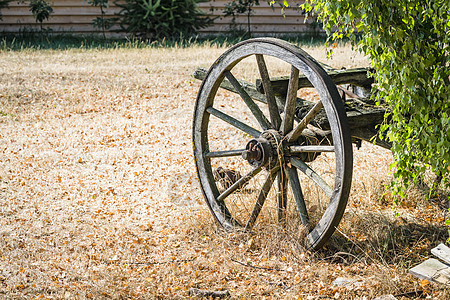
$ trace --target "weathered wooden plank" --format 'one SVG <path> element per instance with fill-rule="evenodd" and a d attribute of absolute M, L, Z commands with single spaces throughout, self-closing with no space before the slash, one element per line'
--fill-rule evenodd
<path fill-rule="evenodd" d="M 445 245 L 441 243 L 436 247 L 431 250 L 431 253 L 438 258 L 448 264 L 450 264 L 450 248 Z"/>
<path fill-rule="evenodd" d="M 76 24 L 91 24 L 97 16 L 95 15 L 69 15 L 71 16 L 63 15 L 53 15 L 43 23 L 43 26 L 47 27 L 53 24 L 65 24 L 69 25 Z M 22 24 L 24 23 L 28 23 L 32 24 L 36 23 L 35 19 L 30 15 L 26 16 L 22 16 L 18 18 L 15 16 L 3 16 L 3 24 L 16 24 L 19 19 Z M 106 16 L 105 19 L 111 18 L 113 16 Z"/>
<path fill-rule="evenodd" d="M 222 13 L 225 7 L 231 1 L 227 0 L 215 0 L 207 2 L 202 2 L 198 3 L 199 7 L 206 11 L 212 9 L 213 13 L 217 14 Z M 277 6 L 271 7 L 269 3 L 260 1 L 260 5 L 252 7 L 252 11 L 254 15 L 262 15 L 263 11 L 268 15 L 275 15 L 273 14 L 281 15 L 281 7 Z M 306 1 L 300 0 L 290 1 L 290 7 L 284 9 L 285 16 L 303 16 L 302 10 L 297 8 L 296 6 L 305 2 Z"/>
<path fill-rule="evenodd" d="M 353 69 L 330 71 L 328 69 L 327 73 L 332 79 L 336 85 L 345 84 L 352 84 L 358 86 L 370 86 L 374 82 L 373 78 L 368 76 L 369 70 L 365 68 L 356 68 Z M 284 76 L 278 77 L 271 78 L 272 87 L 276 95 L 285 95 L 287 90 L 289 80 L 289 76 Z M 314 87 L 309 81 L 306 76 L 302 75 L 299 78 L 299 83 L 298 88 Z M 264 93 L 264 91 L 261 80 L 257 79 L 256 82 L 256 88 L 260 93 Z"/>
<path fill-rule="evenodd" d="M 91 6 L 87 1 L 81 0 L 54 0 L 49 2 L 54 9 L 54 7 L 69 6 L 82 7 L 86 7 Z M 22 1 L 13 1 L 9 3 L 9 7 L 11 8 L 16 7 L 28 7 L 29 3 Z M 114 7 L 116 1 L 110 1 L 109 6 L 110 7 Z M 120 0 L 116 2 L 125 2 Z"/>
<path fill-rule="evenodd" d="M 57 15 L 64 15 L 68 16 L 77 15 L 93 15 L 100 16 L 101 12 L 98 7 L 88 6 L 69 6 L 65 7 L 61 6 L 59 7 L 53 7 L 53 11 L 50 17 Z M 2 16 L 13 16 L 17 17 L 24 16 L 30 16 L 31 14 L 29 7 L 21 6 L 23 7 L 11 7 L 5 10 L 2 10 Z M 119 7 L 114 7 L 110 8 L 104 9 L 105 15 L 115 15 L 113 14 L 120 11 Z"/>
<path fill-rule="evenodd" d="M 75 34 L 93 34 L 100 33 L 100 30 L 92 25 L 94 19 L 101 16 L 101 12 L 99 7 L 94 7 L 85 1 L 67 0 L 58 0 L 51 3 L 53 11 L 48 20 L 45 20 L 43 24 L 45 28 L 50 28 L 53 33 L 62 33 L 69 32 Z M 11 2 L 8 9 L 2 9 L 3 20 L 0 21 L 0 32 L 11 33 L 18 33 L 25 28 L 29 30 L 40 30 L 40 25 L 35 20 L 30 11 L 27 3 L 23 2 Z M 114 17 L 116 13 L 121 9 L 114 4 L 104 10 L 106 18 Z M 111 28 L 106 34 L 109 36 L 120 36 L 124 35 L 116 32 L 120 27 L 116 25 Z"/>
<path fill-rule="evenodd" d="M 377 125 L 384 123 L 384 117 L 386 110 L 386 108 L 367 105 L 362 105 L 353 99 L 347 99 L 346 104 L 345 102 L 346 113 L 352 136 L 366 141 L 373 142 L 372 138 L 375 137 L 375 143 L 380 146 L 390 150 L 392 144 L 378 138 L 378 130 Z M 322 109 L 315 117 L 310 124 L 323 130 L 329 130 L 330 128 L 325 112 Z M 297 117 L 297 121 L 301 121 L 313 107 L 314 103 L 304 100 L 302 105 L 298 106 Z"/>
<path fill-rule="evenodd" d="M 386 110 L 382 107 L 377 107 L 370 105 L 365 105 L 353 99 L 347 99 L 345 106 L 349 125 L 351 129 L 351 133 L 353 137 L 364 140 L 372 143 L 375 136 L 375 143 L 380 146 L 389 149 L 392 147 L 392 143 L 379 139 L 377 125 L 383 123 Z M 253 99 L 267 104 L 265 95 L 258 91 L 254 84 L 239 79 L 240 84 Z M 297 98 L 297 106 L 298 108 L 296 116 L 297 121 L 301 121 L 313 107 L 315 103 L 303 99 Z M 311 122 L 312 125 L 323 130 L 329 130 L 330 128 L 325 112 L 322 109 Z M 235 93 L 237 92 L 232 85 L 226 78 L 221 83 L 220 87 Z M 200 68 L 195 71 L 193 76 L 198 79 L 203 80 L 205 77 L 207 71 Z"/>
<path fill-rule="evenodd" d="M 262 25 L 264 24 L 258 25 L 252 25 L 251 29 L 254 36 L 259 35 L 267 35 L 281 34 L 304 33 L 311 32 L 310 28 L 305 23 L 300 23 L 298 24 L 294 24 L 286 25 L 282 24 L 277 26 L 268 24 Z M 201 33 L 230 33 L 231 30 L 228 22 L 224 24 L 214 24 L 210 27 L 204 28 L 198 31 Z M 241 29 L 246 30 L 245 24 L 241 24 Z"/>
<path fill-rule="evenodd" d="M 371 119 L 379 118 L 380 122 L 375 121 L 371 124 L 367 124 L 366 126 L 362 127 L 355 127 L 351 128 L 351 133 L 352 137 L 372 143 L 374 143 L 379 146 L 389 150 L 392 148 L 392 142 L 385 139 L 385 134 L 383 134 L 384 138 L 380 140 L 379 134 L 379 130 L 377 126 L 379 124 L 383 121 L 381 114 L 375 116 L 371 115 L 370 117 L 375 117 Z M 355 120 L 357 121 L 358 119 L 352 119 L 352 123 Z M 367 119 L 361 118 L 364 122 Z"/>
<path fill-rule="evenodd" d="M 439 261 L 438 259 L 430 258 L 417 266 L 409 270 L 409 273 L 421 279 L 426 279 L 426 280 L 448 285 L 450 282 L 450 266 Z"/>
<path fill-rule="evenodd" d="M 66 33 L 75 34 L 81 34 L 85 35 L 96 34 L 100 34 L 100 32 L 94 30 L 92 24 L 71 25 L 69 24 L 52 24 L 51 29 L 52 34 Z M 13 34 L 17 33 L 17 26 L 13 25 L 2 25 L 0 28 L 0 32 L 6 33 Z M 124 35 L 122 33 L 113 31 L 120 27 L 113 27 L 105 34 L 109 37 L 116 37 L 118 38 Z M 40 24 L 31 24 L 27 26 L 27 30 L 39 32 L 40 30 Z M 47 26 L 43 28 L 48 28 Z"/>
<path fill-rule="evenodd" d="M 243 88 L 249 95 L 251 97 L 255 100 L 259 101 L 263 103 L 267 103 L 265 95 L 257 91 L 255 85 L 251 83 L 242 80 L 238 80 L 238 81 Z M 222 82 L 220 86 L 220 87 L 235 93 L 238 93 L 230 82 L 225 78 Z M 205 78 L 207 72 L 205 69 L 199 68 L 194 72 L 193 77 L 197 79 L 202 80 Z"/>
<path fill-rule="evenodd" d="M 291 24 L 296 25 L 294 24 L 299 24 L 305 26 L 303 23 L 303 17 L 288 18 L 284 18 L 279 15 L 274 15 L 272 11 L 272 15 L 260 16 L 253 16 L 251 19 L 251 26 L 262 25 L 269 25 L 274 26 Z M 231 17 L 225 17 L 224 18 L 222 14 L 222 18 L 214 22 L 217 24 L 230 24 Z M 237 23 L 246 26 L 247 18 L 245 15 L 240 17 L 236 17 L 235 20 Z"/>
<path fill-rule="evenodd" d="M 308 152 L 306 153 L 325 152 L 334 152 L 335 150 L 334 146 L 322 145 L 307 145 L 305 146 L 291 146 L 290 149 L 290 153 L 294 154 L 295 153 Z"/>

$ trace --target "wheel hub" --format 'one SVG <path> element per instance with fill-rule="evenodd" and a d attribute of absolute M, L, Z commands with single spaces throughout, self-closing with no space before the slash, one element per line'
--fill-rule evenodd
<path fill-rule="evenodd" d="M 251 140 L 247 143 L 246 148 L 242 153 L 242 157 L 249 162 L 249 164 L 255 167 L 259 167 L 260 166 L 269 168 L 273 168 L 276 164 L 278 159 L 278 155 L 283 152 L 280 151 L 281 145 L 281 136 L 277 131 L 273 130 L 268 130 L 263 132 L 260 137 Z"/>

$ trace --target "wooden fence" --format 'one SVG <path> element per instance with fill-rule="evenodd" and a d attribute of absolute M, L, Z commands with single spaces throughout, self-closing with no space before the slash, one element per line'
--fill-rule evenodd
<path fill-rule="evenodd" d="M 280 7 L 277 5 L 273 8 L 264 1 L 258 6 L 254 7 L 254 11 L 250 19 L 252 33 L 256 36 L 302 33 L 314 31 L 314 27 L 311 24 L 311 20 L 305 23 L 303 13 L 297 7 L 304 0 L 296 0 L 296 2 L 290 1 L 293 6 L 285 9 L 283 17 Z M 89 5 L 86 0 L 54 0 L 49 2 L 53 8 L 53 12 L 48 20 L 43 21 L 44 28 L 50 28 L 53 33 L 94 34 L 101 34 L 100 30 L 92 25 L 93 20 L 101 15 L 100 8 Z M 10 3 L 9 8 L 2 10 L 3 20 L 0 21 L 0 33 L 16 33 L 39 30 L 40 24 L 35 21 L 29 8 L 27 3 L 14 1 Z M 241 29 L 247 30 L 247 16 L 238 16 L 233 24 L 231 17 L 224 17 L 223 12 L 225 5 L 231 0 L 211 0 L 213 1 L 199 3 L 200 7 L 211 16 L 216 18 L 213 25 L 200 31 L 201 34 L 221 34 Z M 106 14 L 106 18 L 114 17 L 121 9 L 112 4 L 109 8 L 105 9 Z M 116 25 L 108 32 L 108 36 L 122 36 L 125 34 L 114 32 L 120 27 Z"/>

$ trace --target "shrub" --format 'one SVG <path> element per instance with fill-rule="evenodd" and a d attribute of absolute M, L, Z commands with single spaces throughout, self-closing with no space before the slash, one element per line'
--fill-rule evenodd
<path fill-rule="evenodd" d="M 226 4 L 223 12 L 224 12 L 225 16 L 231 16 L 232 18 L 232 27 L 236 27 L 236 16 L 241 14 L 246 15 L 247 19 L 247 33 L 251 38 L 251 16 L 253 12 L 253 7 L 259 5 L 259 0 L 232 0 L 232 1 Z M 231 29 L 235 29 L 237 28 L 233 28 Z"/>
<path fill-rule="evenodd" d="M 53 11 L 52 7 L 44 0 L 30 0 L 29 8 L 33 15 L 36 21 L 40 23 L 41 31 L 43 30 L 43 22 L 46 18 L 47 19 L 47 21 L 50 15 Z"/>
<path fill-rule="evenodd" d="M 212 20 L 201 10 L 197 7 L 198 0 L 125 0 L 125 3 L 115 3 L 118 7 L 122 8 L 119 14 L 119 22 L 123 30 L 137 37 L 150 40 L 159 40 L 165 38 L 170 38 L 183 37 L 191 35 L 201 28 L 203 28 L 211 24 Z"/>
<path fill-rule="evenodd" d="M 392 110 L 389 116 L 393 121 L 381 126 L 381 130 L 387 132 L 387 136 L 393 143 L 392 150 L 396 161 L 394 174 L 397 184 L 393 184 L 395 194 L 403 196 L 402 186 L 409 186 L 411 177 L 416 184 L 426 169 L 430 169 L 438 175 L 438 183 L 442 180 L 442 185 L 450 189 L 450 16 L 450 2 L 443 0 L 353 0 L 349 1 L 331 0 L 308 0 L 303 7 L 308 11 L 315 10 L 331 39 L 347 37 L 370 58 L 380 92 L 375 95 L 379 99 L 384 98 Z M 356 39 L 356 33 L 360 38 Z"/>
<path fill-rule="evenodd" d="M 87 0 L 87 1 L 90 5 L 95 7 L 99 7 L 100 9 L 101 16 L 94 19 L 92 25 L 93 23 L 94 28 L 100 29 L 102 32 L 104 38 L 106 38 L 106 30 L 110 29 L 115 23 L 117 20 L 117 18 L 106 18 L 106 13 L 104 9 L 108 8 L 109 6 L 109 1 L 107 0 Z"/>

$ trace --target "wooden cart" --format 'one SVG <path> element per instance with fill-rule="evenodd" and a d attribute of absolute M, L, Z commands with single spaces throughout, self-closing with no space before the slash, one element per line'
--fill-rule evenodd
<path fill-rule="evenodd" d="M 256 38 L 236 44 L 217 59 L 208 71 L 199 69 L 195 72 L 194 77 L 203 81 L 197 97 L 193 123 L 193 135 L 194 155 L 201 188 L 207 203 L 218 224 L 227 229 L 239 229 L 250 230 L 260 224 L 264 225 L 274 220 L 287 227 L 303 229 L 306 248 L 316 249 L 322 246 L 332 234 L 343 216 L 351 186 L 353 162 L 353 142 L 359 148 L 361 140 L 370 141 L 389 149 L 391 144 L 378 138 L 377 125 L 384 121 L 385 109 L 375 106 L 370 99 L 370 91 L 373 81 L 369 74 L 370 70 L 365 68 L 342 70 L 337 70 L 319 63 L 304 51 L 289 43 L 275 38 Z M 257 80 L 252 83 L 248 78 L 253 77 Z"/>

